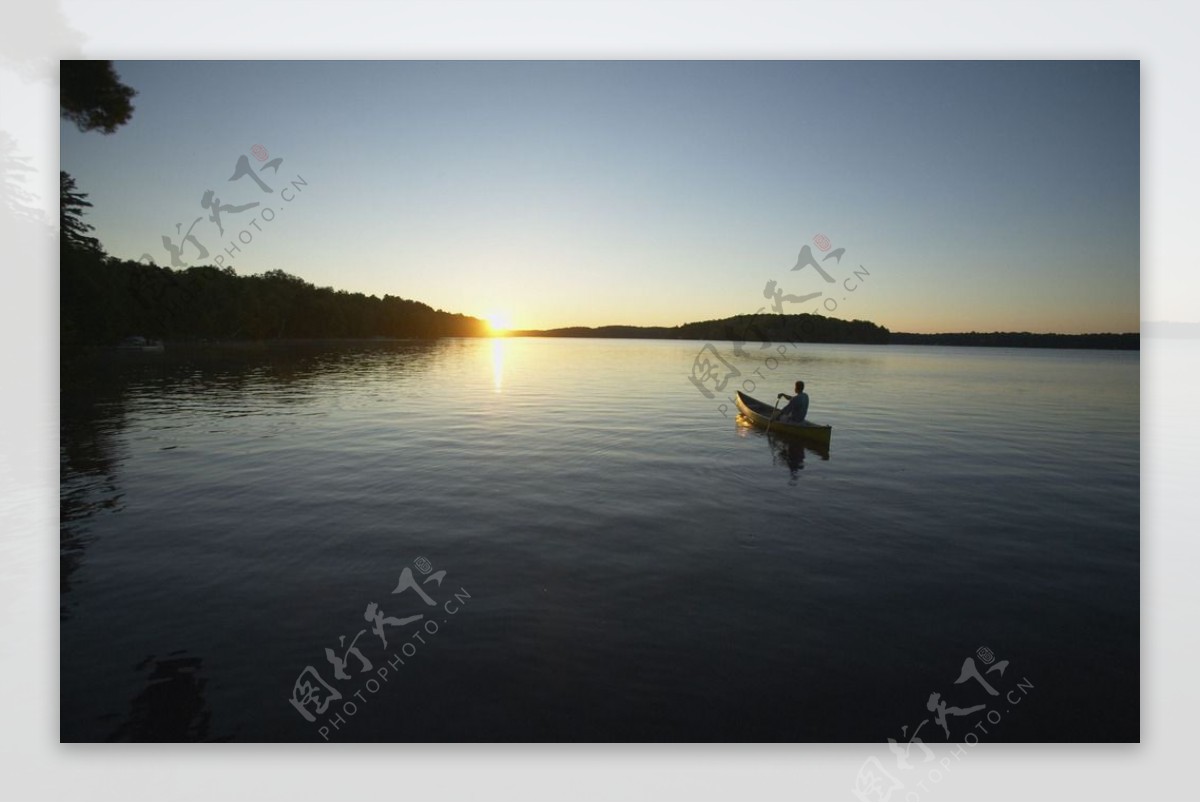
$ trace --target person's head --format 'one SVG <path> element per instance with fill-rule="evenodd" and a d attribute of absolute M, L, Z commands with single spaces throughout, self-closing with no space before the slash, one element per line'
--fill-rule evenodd
<path fill-rule="evenodd" d="M 796 393 L 800 393 L 804 391 L 805 385 L 803 381 L 798 380 L 795 384 L 795 389 Z"/>

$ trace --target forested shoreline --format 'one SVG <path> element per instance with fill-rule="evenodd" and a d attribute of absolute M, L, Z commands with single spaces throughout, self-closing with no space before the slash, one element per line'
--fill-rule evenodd
<path fill-rule="evenodd" d="M 512 333 L 521 336 L 607 338 L 636 338 L 702 340 L 769 343 L 778 342 L 849 343 L 886 344 L 889 333 L 887 329 L 872 322 L 859 320 L 849 321 L 812 314 L 746 314 L 727 318 L 688 323 L 671 327 L 613 326 L 591 327 L 572 327 L 544 330 L 525 330 Z"/>
<path fill-rule="evenodd" d="M 211 266 L 195 267 L 179 270 L 72 249 L 64 244 L 61 259 L 61 335 L 63 348 L 114 345 L 125 337 L 138 336 L 171 342 L 236 341 L 295 339 L 421 338 L 487 335 L 487 323 L 479 319 L 435 309 L 426 304 L 390 295 L 381 297 L 320 287 L 280 270 L 245 276 Z"/>
<path fill-rule="evenodd" d="M 1139 333 L 1064 334 L 1019 332 L 975 332 L 926 334 L 891 332 L 886 327 L 864 320 L 849 321 L 812 314 L 786 315 L 735 315 L 729 318 L 690 323 L 672 327 L 615 326 L 589 327 L 572 327 L 544 330 L 526 330 L 512 333 L 522 336 L 559 337 L 672 339 L 747 342 L 772 342 L 849 343 L 887 345 L 931 345 L 954 346 L 1123 350 L 1140 349 Z"/>
<path fill-rule="evenodd" d="M 1071 334 L 1016 332 L 967 332 L 926 334 L 908 333 L 893 333 L 889 342 L 894 345 L 927 345 L 1023 348 L 1092 349 L 1101 350 L 1140 350 L 1140 333 L 1105 333 Z"/>

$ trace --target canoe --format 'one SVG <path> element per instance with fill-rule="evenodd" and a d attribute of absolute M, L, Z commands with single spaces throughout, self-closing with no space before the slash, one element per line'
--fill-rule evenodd
<path fill-rule="evenodd" d="M 779 421 L 772 423 L 773 407 L 737 390 L 735 401 L 739 410 L 746 419 L 756 426 L 765 429 L 770 425 L 770 432 L 797 436 L 811 442 L 826 446 L 830 445 L 832 427 L 805 421 L 798 424 Z"/>

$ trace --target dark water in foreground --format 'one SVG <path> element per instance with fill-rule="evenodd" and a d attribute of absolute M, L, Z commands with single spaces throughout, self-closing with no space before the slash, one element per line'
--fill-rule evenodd
<path fill-rule="evenodd" d="M 810 383 L 810 419 L 835 426 L 827 456 L 740 426 L 686 380 L 701 342 L 468 339 L 197 355 L 169 353 L 65 367 L 62 400 L 62 516 L 61 739 L 316 741 L 362 741 L 883 741 L 920 725 L 924 742 L 947 741 L 929 695 L 939 693 L 951 741 L 988 721 L 986 741 L 1135 741 L 1139 733 L 1139 356 L 1135 353 L 816 345 L 769 363 L 754 355 L 733 361 L 767 401 L 798 377 Z M 386 649 L 366 613 L 381 619 Z"/>

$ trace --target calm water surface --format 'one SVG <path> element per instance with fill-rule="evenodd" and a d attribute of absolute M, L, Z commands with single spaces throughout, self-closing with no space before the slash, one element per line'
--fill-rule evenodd
<path fill-rule="evenodd" d="M 684 341 L 464 339 L 145 356 L 64 366 L 62 402 L 62 524 L 61 731 L 63 740 L 433 741 L 472 740 L 882 741 L 919 725 L 927 743 L 947 740 L 926 703 L 934 691 L 951 707 L 989 706 L 946 721 L 954 741 L 990 711 L 989 741 L 1135 741 L 1139 732 L 1139 359 L 1137 353 L 815 345 L 771 361 L 717 344 L 742 374 L 768 402 L 802 377 L 811 397 L 810 419 L 834 425 L 832 448 L 825 455 L 738 424 L 724 395 L 708 400 L 686 379 L 701 343 Z M 290 702 L 307 666 L 344 696 L 316 714 L 326 688 L 306 704 L 311 723 Z M 434 607 L 411 588 L 392 594 L 406 567 Z M 961 673 L 968 656 L 997 696 Z M 375 603 L 387 648 L 364 614 Z M 325 649 L 346 663 L 339 681 Z"/>

